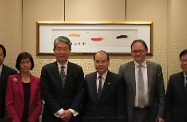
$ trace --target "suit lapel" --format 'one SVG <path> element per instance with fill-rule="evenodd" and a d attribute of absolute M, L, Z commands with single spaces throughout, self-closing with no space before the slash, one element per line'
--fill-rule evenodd
<path fill-rule="evenodd" d="M 7 73 L 6 70 L 6 66 L 4 65 L 3 64 L 1 73 L 0 76 L 1 74 L 0 79 L 0 85 L 1 83 L 0 88 L 1 90 L 3 86 L 6 86 L 2 84 L 6 84 L 2 82 L 6 81 L 5 80 L 6 74 Z"/>
<path fill-rule="evenodd" d="M 36 84 L 35 79 L 31 74 L 30 76 L 30 82 L 31 80 L 30 85 L 30 103 L 32 103 L 33 101 L 34 95 L 36 94 L 34 94 L 36 89 L 34 88 L 36 88 Z M 32 104 L 28 104 L 30 105 Z"/>
<path fill-rule="evenodd" d="M 182 95 L 186 97 L 184 98 L 187 98 L 187 96 L 184 83 L 184 76 L 182 71 L 180 74 L 180 77 L 176 80 L 180 81 L 177 83 L 177 87 L 182 89 L 179 89 L 182 91 L 179 93 L 185 93 Z"/>
<path fill-rule="evenodd" d="M 71 62 L 68 62 L 67 67 L 67 74 L 65 82 L 65 86 L 64 89 L 66 89 L 70 87 L 71 86 L 69 86 L 71 81 L 69 80 L 71 80 L 72 72 L 73 70 L 74 72 L 74 69 L 71 64 Z"/>
<path fill-rule="evenodd" d="M 135 73 L 135 65 L 133 60 L 132 62 L 130 62 L 128 70 L 130 71 L 126 72 L 130 74 L 124 74 L 128 76 L 125 77 L 129 77 L 130 81 L 129 79 L 130 83 L 131 85 L 132 83 L 132 87 L 134 95 L 136 94 L 136 86 Z"/>
<path fill-rule="evenodd" d="M 56 78 L 57 87 L 62 90 L 62 85 L 59 73 L 59 71 L 58 67 L 57 62 L 54 62 L 53 65 L 52 69 L 51 69 L 53 73 L 55 80 Z"/>
<path fill-rule="evenodd" d="M 147 67 L 147 73 L 148 87 L 149 92 L 151 88 L 151 84 L 152 80 L 151 81 L 152 76 L 152 72 L 151 68 L 152 70 L 151 65 L 148 61 L 146 61 Z"/>
<path fill-rule="evenodd" d="M 103 86 L 100 100 L 102 100 L 102 99 L 108 92 L 112 83 L 111 81 L 112 81 L 111 73 L 109 70 L 108 72 Z"/>
<path fill-rule="evenodd" d="M 7 67 L 4 65 L 3 64 L 1 74 L 0 81 L 4 81 L 7 75 L 7 71 L 6 73 Z M 5 77 L 4 78 L 4 76 L 5 76 Z"/>
<path fill-rule="evenodd" d="M 153 70 L 151 63 L 148 62 L 150 61 L 146 61 L 147 66 L 147 70 L 148 84 L 148 92 L 149 94 L 151 87 L 152 81 L 151 77 L 152 79 L 152 72 L 153 74 L 152 70 L 153 72 L 152 68 Z"/>
<path fill-rule="evenodd" d="M 24 101 L 23 87 L 22 81 L 21 74 L 17 74 L 16 77 L 17 75 L 17 84 L 19 88 L 20 93 L 23 101 Z"/>
<path fill-rule="evenodd" d="M 90 90 L 91 98 L 94 99 L 94 100 L 97 104 L 98 100 L 97 88 L 96 84 L 97 74 L 96 72 L 91 76 L 90 80 L 89 85 Z"/>

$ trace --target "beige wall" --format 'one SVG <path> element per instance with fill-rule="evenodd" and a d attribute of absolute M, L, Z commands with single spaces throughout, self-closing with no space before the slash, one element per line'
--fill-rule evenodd
<path fill-rule="evenodd" d="M 168 75 L 181 71 L 179 59 L 179 55 L 180 53 L 183 49 L 187 49 L 187 39 L 186 41 L 187 33 L 187 14 L 185 13 L 187 10 L 187 6 L 186 8 L 187 2 L 186 0 L 170 0 L 172 1 L 168 1 L 168 44 L 167 42 L 168 48 Z"/>
<path fill-rule="evenodd" d="M 149 59 L 160 64 L 161 64 L 165 81 L 166 84 L 167 80 L 167 69 L 168 65 L 167 60 L 167 18 L 168 14 L 167 11 L 168 6 L 167 4 L 167 0 L 127 0 L 127 12 L 126 19 L 130 21 L 134 21 L 135 20 L 140 21 L 145 20 L 149 21 L 153 21 L 153 56 L 150 56 Z"/>
<path fill-rule="evenodd" d="M 125 0 L 114 0 L 116 1 L 110 0 L 66 0 L 65 19 L 67 21 L 121 21 L 119 20 L 124 21 L 125 19 Z"/>
<path fill-rule="evenodd" d="M 6 47 L 7 51 L 7 56 L 5 62 L 5 64 L 9 65 L 9 66 L 14 68 L 15 66 L 15 61 L 18 53 L 22 51 L 22 14 L 22 4 L 21 0 L 11 1 L 13 0 L 0 0 L 0 43 L 4 45 Z"/>
<path fill-rule="evenodd" d="M 54 56 L 36 56 L 36 21 L 55 21 L 53 20 L 62 21 L 129 21 L 153 21 L 153 56 L 148 56 L 149 59 L 158 63 L 162 65 L 164 75 L 165 83 L 167 82 L 167 79 L 170 74 L 180 71 L 180 68 L 178 64 L 178 55 L 181 50 L 187 47 L 184 43 L 186 43 L 185 38 L 186 15 L 184 13 L 186 10 L 186 0 L 182 0 L 178 1 L 174 0 L 125 0 L 82 0 L 66 0 L 65 5 L 63 0 L 23 0 L 23 8 L 22 5 L 22 0 L 17 0 L 12 4 L 11 0 L 1 0 L 0 9 L 1 18 L 0 25 L 0 43 L 2 43 L 6 46 L 8 53 L 5 63 L 14 68 L 15 63 L 14 63 L 18 53 L 22 51 L 26 51 L 30 52 L 33 56 L 35 61 L 35 67 L 32 73 L 35 75 L 39 76 L 42 66 L 46 64 L 55 60 Z M 85 73 L 86 74 L 94 71 L 93 63 L 92 59 L 92 55 L 88 56 L 80 55 L 82 56 L 70 56 L 70 61 L 74 62 L 81 65 Z M 111 56 L 110 70 L 117 73 L 120 64 L 127 62 L 132 59 L 132 56 Z M 22 15 L 22 7 L 23 9 L 23 18 Z M 64 9 L 64 4 L 65 6 L 65 12 Z"/>

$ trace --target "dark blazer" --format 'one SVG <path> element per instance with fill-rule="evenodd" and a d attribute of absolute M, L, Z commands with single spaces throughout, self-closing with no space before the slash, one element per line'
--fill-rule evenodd
<path fill-rule="evenodd" d="M 23 87 L 21 74 L 19 73 L 20 74 L 11 75 L 8 77 L 8 81 L 6 91 L 6 100 L 5 98 L 6 104 L 6 117 L 11 118 L 12 118 L 13 121 L 11 122 L 21 122 L 22 117 L 23 113 L 24 103 L 24 92 Z M 42 101 L 40 91 L 40 80 L 39 78 L 32 75 L 30 75 L 30 96 L 29 109 L 29 113 L 28 118 L 29 122 L 39 122 L 39 117 L 42 111 Z"/>
<path fill-rule="evenodd" d="M 179 72 L 179 73 L 174 74 L 170 76 L 167 88 L 166 97 L 166 122 L 187 122 L 187 95 L 185 91 L 184 84 L 184 79 L 183 72 Z"/>
<path fill-rule="evenodd" d="M 3 65 L 0 79 L 0 119 L 3 118 L 4 118 L 5 114 L 5 95 L 7 82 L 8 76 L 12 74 L 16 74 L 17 72 L 17 71 L 5 65 Z"/>
<path fill-rule="evenodd" d="M 125 117 L 125 94 L 125 88 L 122 76 L 108 71 L 105 82 L 102 90 L 101 97 L 98 101 L 97 89 L 96 82 L 97 76 L 97 72 L 92 73 L 85 76 L 86 89 L 86 93 L 85 97 L 86 101 L 86 106 L 85 117 Z"/>
<path fill-rule="evenodd" d="M 160 65 L 150 61 L 146 61 L 147 67 L 148 84 L 148 88 L 150 105 L 150 122 L 155 122 L 157 117 L 159 117 L 164 118 L 165 106 L 165 94 L 163 78 L 162 70 Z M 127 106 L 128 122 L 131 122 L 133 115 L 133 109 L 135 100 L 136 92 L 135 72 L 135 66 L 134 61 L 131 61 L 131 62 L 121 65 L 119 69 L 119 74 L 122 74 L 124 77 L 125 82 L 126 86 L 127 102 Z"/>
<path fill-rule="evenodd" d="M 63 90 L 62 84 L 60 78 L 57 62 L 53 62 L 53 63 L 48 64 L 43 67 L 41 73 L 41 88 L 42 98 L 43 98 L 45 102 L 44 107 L 42 118 L 42 121 L 45 122 L 62 122 L 62 120 L 53 115 L 55 113 L 62 108 L 65 110 L 69 109 L 70 108 L 76 111 L 79 111 L 82 100 L 84 89 L 83 81 L 84 79 L 84 74 L 82 69 L 79 65 L 69 62 L 68 63 L 67 70 L 67 74 L 64 88 Z M 77 116 L 74 118 L 71 119 L 75 119 L 70 121 L 74 121 Z"/>

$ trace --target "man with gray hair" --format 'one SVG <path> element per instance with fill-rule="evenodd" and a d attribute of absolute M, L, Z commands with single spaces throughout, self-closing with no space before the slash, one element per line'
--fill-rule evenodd
<path fill-rule="evenodd" d="M 79 111 L 81 104 L 84 91 L 83 78 L 84 80 L 84 74 L 81 66 L 78 65 L 70 62 L 68 60 L 71 50 L 71 42 L 67 37 L 63 36 L 60 36 L 54 40 L 54 49 L 53 49 L 56 60 L 55 62 L 43 66 L 41 73 L 41 93 L 42 97 L 45 102 L 44 107 L 42 118 L 42 122 L 61 122 L 63 121 L 68 122 L 66 121 L 71 122 L 80 121 L 79 119 L 78 121 L 79 115 Z"/>

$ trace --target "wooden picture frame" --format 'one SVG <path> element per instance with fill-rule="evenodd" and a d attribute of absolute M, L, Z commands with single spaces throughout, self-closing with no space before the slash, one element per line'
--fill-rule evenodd
<path fill-rule="evenodd" d="M 52 22 L 46 21 L 37 21 L 36 24 L 36 36 L 37 34 L 36 40 L 37 38 L 36 45 L 36 54 L 39 55 L 49 55 L 53 54 L 53 48 L 54 44 L 53 43 L 55 39 L 59 36 L 65 36 L 69 38 L 71 40 L 72 44 L 72 48 L 71 53 L 74 54 L 91 54 L 96 52 L 100 50 L 103 50 L 111 54 L 117 55 L 126 54 L 130 54 L 131 52 L 130 46 L 133 40 L 137 39 L 141 39 L 145 41 L 148 47 L 148 54 L 152 54 L 152 43 L 153 39 L 152 34 L 153 26 L 153 22 L 98 22 L 60 22 L 54 21 L 56 22 L 50 21 Z"/>

